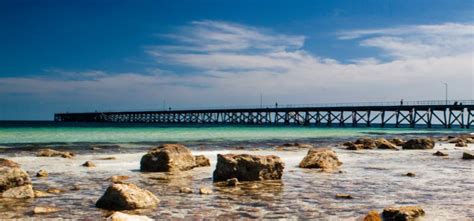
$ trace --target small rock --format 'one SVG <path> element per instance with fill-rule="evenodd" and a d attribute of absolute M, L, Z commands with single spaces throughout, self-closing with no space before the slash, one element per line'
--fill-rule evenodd
<path fill-rule="evenodd" d="M 363 221 L 382 221 L 378 212 L 374 210 L 370 211 L 364 218 Z"/>
<path fill-rule="evenodd" d="M 154 219 L 151 219 L 146 216 L 135 215 L 131 215 L 120 212 L 114 212 L 113 214 L 106 218 L 108 219 L 105 220 L 110 221 L 151 221 Z"/>
<path fill-rule="evenodd" d="M 100 159 L 98 160 L 116 160 L 117 158 L 113 156 L 109 157 L 98 158 Z"/>
<path fill-rule="evenodd" d="M 80 185 L 76 184 L 75 184 L 69 189 L 72 191 L 77 191 L 81 189 Z"/>
<path fill-rule="evenodd" d="M 410 177 L 414 177 L 417 175 L 415 173 L 409 172 L 406 174 L 405 173 L 406 176 Z"/>
<path fill-rule="evenodd" d="M 151 208 L 156 207 L 159 202 L 159 200 L 154 194 L 147 190 L 142 189 L 133 184 L 118 184 L 116 183 L 109 186 L 106 191 L 103 195 L 96 203 L 96 207 L 111 210 L 129 210 L 145 208 Z"/>
<path fill-rule="evenodd" d="M 339 161 L 339 160 L 335 152 L 331 150 L 327 149 L 310 149 L 307 154 L 301 162 L 300 161 L 299 167 L 304 168 L 319 168 L 323 170 L 323 171 L 332 170 L 336 170 L 343 163 Z"/>
<path fill-rule="evenodd" d="M 54 188 L 49 188 L 45 191 L 48 193 L 58 194 L 61 193 L 66 192 L 66 191 L 62 189 L 56 188 L 52 187 Z"/>
<path fill-rule="evenodd" d="M 198 167 L 205 167 L 210 166 L 210 160 L 203 155 L 196 155 L 195 157 L 194 155 L 195 162 L 195 166 Z"/>
<path fill-rule="evenodd" d="M 24 170 L 20 168 L 19 164 L 13 161 L 6 159 L 0 158 L 0 197 L 13 198 L 30 198 L 34 197 L 34 193 L 31 184 L 31 180 L 28 174 Z"/>
<path fill-rule="evenodd" d="M 48 172 L 46 170 L 42 170 L 42 169 L 38 171 L 36 175 L 36 177 L 48 177 Z"/>
<path fill-rule="evenodd" d="M 467 160 L 473 160 L 474 158 L 474 153 L 470 152 L 463 152 L 463 154 L 462 159 Z"/>
<path fill-rule="evenodd" d="M 123 183 L 123 181 L 128 179 L 131 177 L 127 176 L 119 175 L 115 175 L 109 178 L 109 180 L 113 183 Z"/>
<path fill-rule="evenodd" d="M 430 138 L 416 138 L 418 139 L 413 139 L 409 140 L 403 144 L 403 149 L 433 149 L 435 144 L 434 140 Z"/>
<path fill-rule="evenodd" d="M 82 164 L 82 166 L 87 167 L 95 167 L 96 166 L 93 162 L 89 161 L 86 161 L 86 162 Z"/>
<path fill-rule="evenodd" d="M 464 142 L 464 141 L 460 141 L 456 143 L 455 146 L 456 147 L 468 147 L 467 143 Z"/>
<path fill-rule="evenodd" d="M 71 152 L 52 150 L 54 149 L 40 149 L 37 154 L 36 156 L 41 157 L 59 157 L 68 158 L 72 158 L 76 155 L 75 154 Z"/>
<path fill-rule="evenodd" d="M 397 145 L 393 143 L 392 143 L 384 138 L 378 138 L 380 139 L 376 139 L 375 142 L 378 150 L 379 149 L 385 149 L 394 150 L 398 150 Z"/>
<path fill-rule="evenodd" d="M 440 152 L 442 151 L 438 151 L 436 152 L 432 155 L 439 156 L 448 156 L 448 154 L 446 153 Z"/>
<path fill-rule="evenodd" d="M 181 187 L 179 191 L 180 193 L 184 193 L 188 194 L 193 193 L 193 190 L 191 188 L 187 187 Z"/>
<path fill-rule="evenodd" d="M 35 190 L 34 191 L 34 196 L 37 197 L 47 197 L 52 196 L 51 194 L 43 191 Z"/>
<path fill-rule="evenodd" d="M 237 178 L 232 178 L 230 179 L 229 179 L 225 182 L 227 182 L 227 186 L 236 186 L 240 183 L 239 182 Z"/>
<path fill-rule="evenodd" d="M 342 145 L 347 147 L 352 145 L 354 143 L 350 141 L 346 141 L 348 142 L 344 142 Z"/>
<path fill-rule="evenodd" d="M 364 145 L 362 144 L 360 144 L 350 143 L 347 147 L 346 149 L 349 150 L 362 150 L 364 149 Z"/>
<path fill-rule="evenodd" d="M 34 207 L 33 212 L 35 214 L 45 214 L 52 213 L 60 211 L 60 209 L 58 208 L 52 207 L 48 207 L 36 206 L 38 207 Z"/>
<path fill-rule="evenodd" d="M 354 144 L 358 144 L 362 145 L 363 149 L 374 149 L 378 146 L 377 145 L 374 139 L 366 137 L 362 138 L 360 138 L 355 141 Z"/>
<path fill-rule="evenodd" d="M 35 195 L 31 184 L 27 184 L 29 185 L 26 185 L 10 188 L 5 191 L 1 193 L 1 197 L 8 198 L 18 198 L 16 199 L 25 198 L 34 198 Z"/>
<path fill-rule="evenodd" d="M 385 221 L 405 221 L 412 220 L 419 217 L 424 215 L 426 213 L 425 212 L 421 207 L 417 206 L 403 206 L 401 207 L 389 207 L 384 209 L 382 213 L 382 217 L 383 217 Z"/>
<path fill-rule="evenodd" d="M 389 140 L 389 141 L 397 146 L 404 146 L 402 145 L 406 142 L 405 141 L 399 138 L 393 138 Z"/>
<path fill-rule="evenodd" d="M 352 195 L 348 194 L 337 194 L 334 196 L 338 199 L 353 199 Z"/>
<path fill-rule="evenodd" d="M 205 187 L 201 187 L 199 190 L 199 193 L 202 194 L 207 194 L 205 195 L 210 194 L 213 192 L 211 189 Z"/>

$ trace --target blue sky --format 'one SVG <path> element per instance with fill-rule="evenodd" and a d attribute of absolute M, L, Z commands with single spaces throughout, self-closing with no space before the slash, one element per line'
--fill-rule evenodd
<path fill-rule="evenodd" d="M 161 108 L 164 99 L 169 106 L 182 107 L 230 105 L 251 105 L 259 103 L 259 94 L 263 94 L 265 103 L 314 103 L 400 100 L 427 100 L 444 98 L 443 82 L 449 82 L 451 99 L 473 99 L 474 1 L 381 1 L 371 0 L 349 1 L 107 1 L 0 1 L 0 119 L 51 119 L 54 112 L 75 111 L 149 109 Z"/>

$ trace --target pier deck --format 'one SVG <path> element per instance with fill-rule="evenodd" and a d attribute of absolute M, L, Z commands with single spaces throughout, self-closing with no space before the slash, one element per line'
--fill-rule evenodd
<path fill-rule="evenodd" d="M 292 125 L 355 127 L 370 127 L 374 126 L 383 127 L 391 126 L 396 127 L 423 127 L 430 128 L 434 125 L 439 125 L 446 128 L 471 128 L 474 124 L 474 100 L 448 101 L 413 101 L 401 103 L 393 102 L 382 102 L 335 104 L 298 105 L 247 107 L 235 107 L 192 109 L 149 111 L 98 112 L 74 113 L 55 113 L 54 120 L 58 122 L 111 122 L 134 123 L 156 123 L 179 124 L 274 124 Z"/>

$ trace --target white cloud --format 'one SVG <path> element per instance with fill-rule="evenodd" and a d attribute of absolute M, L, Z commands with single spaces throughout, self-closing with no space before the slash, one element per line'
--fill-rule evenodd
<path fill-rule="evenodd" d="M 105 73 L 101 71 L 73 72 L 65 74 L 79 77 L 47 78 L 34 77 L 12 78 L 0 78 L 0 105 L 15 98 L 21 100 L 22 95 L 44 100 L 46 104 L 57 104 L 55 111 L 89 111 L 97 109 L 129 109 L 160 108 L 164 98 L 171 106 L 230 105 L 258 104 L 260 92 L 264 94 L 264 102 L 269 104 L 277 101 L 281 104 L 291 103 L 346 102 L 396 100 L 444 99 L 444 86 L 441 82 L 448 82 L 451 88 L 450 95 L 452 99 L 474 99 L 473 83 L 474 79 L 472 25 L 456 24 L 426 25 L 374 30 L 359 30 L 341 33 L 339 38 L 357 40 L 362 46 L 379 48 L 393 59 L 383 62 L 374 56 L 355 59 L 349 64 L 329 58 L 318 57 L 303 49 L 305 37 L 279 34 L 268 30 L 231 23 L 211 21 L 197 21 L 165 37 L 175 39 L 175 44 L 151 46 L 146 49 L 148 54 L 156 60 L 158 64 L 164 63 L 186 68 L 190 73 L 171 73 L 167 71 L 155 70 L 145 73 Z"/>

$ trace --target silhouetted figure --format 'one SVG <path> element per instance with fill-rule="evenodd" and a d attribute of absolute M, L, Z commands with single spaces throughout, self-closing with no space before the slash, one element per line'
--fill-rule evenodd
<path fill-rule="evenodd" d="M 456 100 L 454 103 L 454 106 L 457 106 L 458 104 L 458 102 Z"/>
<path fill-rule="evenodd" d="M 461 107 L 463 105 L 461 101 L 459 104 Z"/>
<path fill-rule="evenodd" d="M 401 98 L 400 105 L 403 106 L 404 100 L 402 99 Z"/>
<path fill-rule="evenodd" d="M 275 108 L 278 108 L 278 103 L 276 101 L 275 106 Z"/>
<path fill-rule="evenodd" d="M 169 111 L 171 111 L 171 107 L 169 107 Z"/>

